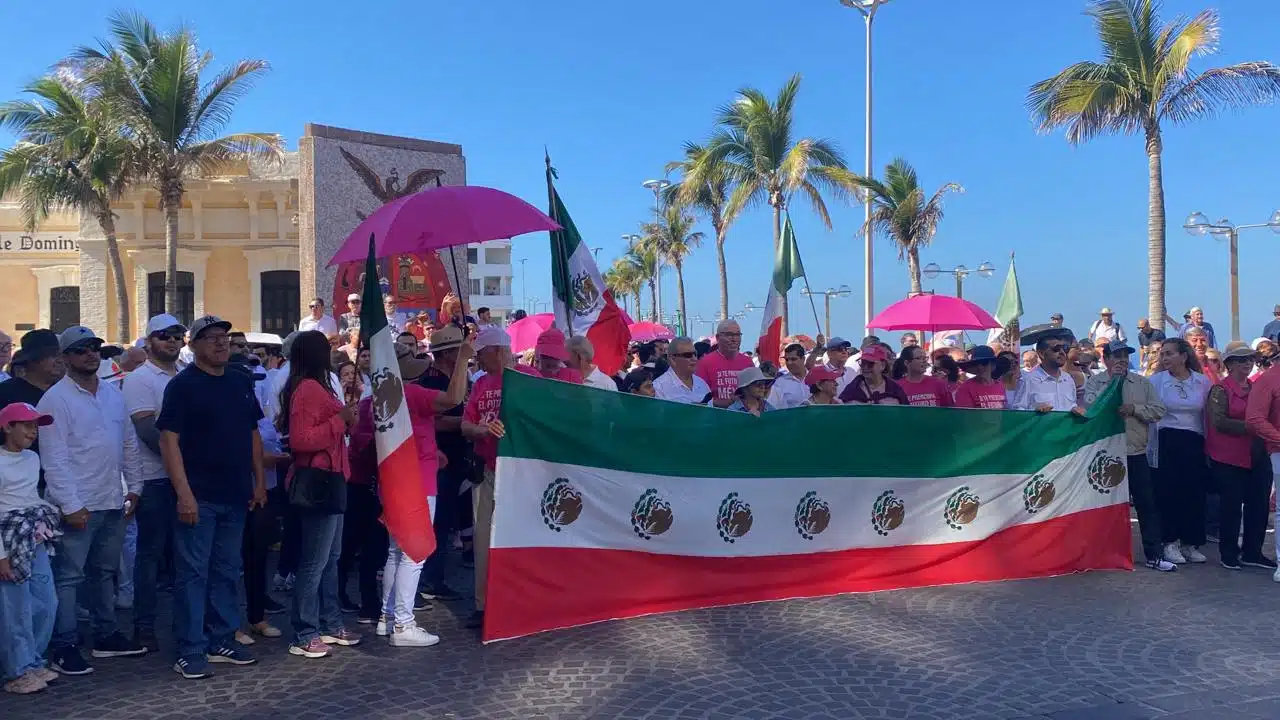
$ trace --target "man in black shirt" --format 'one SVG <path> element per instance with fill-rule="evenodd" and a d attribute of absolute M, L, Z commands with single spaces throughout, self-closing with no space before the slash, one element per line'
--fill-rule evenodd
<path fill-rule="evenodd" d="M 1139 371 L 1146 367 L 1147 358 L 1153 342 L 1163 342 L 1166 338 L 1165 333 L 1158 329 L 1151 327 L 1148 319 L 1143 318 L 1138 321 L 1138 341 L 1140 348 L 1139 366 L 1138 367 Z"/>
<path fill-rule="evenodd" d="M 59 347 L 57 335 L 48 329 L 36 329 L 28 332 L 22 337 L 18 353 L 13 360 L 13 365 L 21 367 L 21 376 L 15 376 L 0 384 L 0 408 L 16 401 L 36 406 L 48 388 L 61 379 L 65 372 L 65 367 Z M 29 449 L 39 453 L 38 439 Z M 4 434 L 0 430 L 0 443 L 4 442 Z"/>
<path fill-rule="evenodd" d="M 470 471 L 470 444 L 462 437 L 461 426 L 464 403 L 435 417 L 437 447 L 448 461 L 438 474 L 437 506 L 433 522 L 438 548 L 425 562 L 421 576 L 420 591 L 427 597 L 442 600 L 456 600 L 461 598 L 458 592 L 448 587 L 445 582 L 447 550 L 451 532 L 460 525 L 461 501 L 459 495 L 462 482 L 467 479 Z M 458 357 L 458 350 L 464 342 L 463 332 L 457 325 L 449 324 L 431 334 L 430 349 L 435 363 L 416 381 L 422 386 L 443 392 L 447 391 Z"/>

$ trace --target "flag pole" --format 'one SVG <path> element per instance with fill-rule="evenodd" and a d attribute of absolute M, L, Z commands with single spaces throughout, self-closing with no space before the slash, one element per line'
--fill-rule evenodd
<path fill-rule="evenodd" d="M 561 271 L 559 275 L 566 284 L 566 291 L 569 283 L 567 263 L 563 247 L 564 239 L 560 234 L 564 230 L 556 231 L 552 230 L 549 234 L 551 244 L 553 271 L 553 307 L 555 300 L 556 290 L 554 280 L 557 268 Z M 544 145 L 544 156 L 548 197 L 548 203 L 549 215 L 556 224 L 561 225 L 557 211 L 556 193 L 553 182 L 555 171 L 551 164 L 548 150 Z M 572 293 L 567 291 L 562 299 L 565 311 L 566 336 L 573 337 L 572 308 Z"/>
<path fill-rule="evenodd" d="M 813 301 L 812 292 L 807 277 L 807 271 L 802 277 L 804 278 L 806 294 L 809 300 L 815 321 L 815 325 L 817 329 L 817 334 L 821 334 L 824 329 L 818 315 L 815 302 Z M 797 257 L 799 259 L 803 268 L 803 261 L 800 255 L 798 240 L 795 239 L 793 230 L 792 237 Z M 786 213 L 787 222 L 790 223 L 789 210 Z"/>

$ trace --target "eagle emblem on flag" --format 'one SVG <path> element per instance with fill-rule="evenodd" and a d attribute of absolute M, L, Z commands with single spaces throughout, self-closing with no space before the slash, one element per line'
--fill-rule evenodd
<path fill-rule="evenodd" d="M 669 502 L 660 496 L 655 489 L 650 488 L 643 493 L 633 507 L 630 517 L 633 529 L 640 538 L 648 540 L 669 530 L 674 520 L 673 510 Z"/>
<path fill-rule="evenodd" d="M 892 490 L 882 492 L 873 504 L 872 513 L 872 526 L 876 533 L 882 536 L 887 536 L 889 532 L 899 527 L 905 519 L 905 505 L 901 499 L 896 496 Z"/>
<path fill-rule="evenodd" d="M 1052 502 L 1056 495 L 1056 489 L 1054 483 L 1042 473 L 1037 473 L 1024 485 L 1023 492 L 1024 507 L 1029 514 L 1033 514 L 1046 507 Z"/>
<path fill-rule="evenodd" d="M 579 273 L 573 278 L 571 288 L 573 299 L 573 310 L 576 315 L 584 317 L 594 312 L 601 295 L 589 273 L 584 271 Z"/>
<path fill-rule="evenodd" d="M 977 517 L 981 499 L 973 492 L 969 486 L 962 486 L 949 495 L 944 507 L 943 517 L 948 526 L 955 530 L 961 530 L 964 526 L 973 522 Z"/>
<path fill-rule="evenodd" d="M 580 517 L 583 507 L 583 501 L 581 493 L 574 488 L 566 478 L 560 477 L 551 482 L 543 493 L 540 510 L 543 519 L 548 528 L 556 532 L 561 532 L 564 526 L 570 525 Z"/>
<path fill-rule="evenodd" d="M 1101 494 L 1109 494 L 1111 490 L 1123 482 L 1127 473 L 1126 462 L 1117 456 L 1108 454 L 1105 450 L 1099 450 L 1091 462 L 1087 472 L 1087 478 L 1091 486 Z"/>
<path fill-rule="evenodd" d="M 373 386 L 372 397 L 372 406 L 377 432 L 385 432 L 394 427 L 393 419 L 398 411 L 403 400 L 403 385 L 399 376 L 389 368 L 383 367 L 372 373 L 371 380 Z"/>
<path fill-rule="evenodd" d="M 798 533 L 806 540 L 810 540 L 827 529 L 831 519 L 831 512 L 828 503 L 824 500 L 814 491 L 809 491 L 803 496 L 798 504 L 795 512 L 794 523 Z"/>
<path fill-rule="evenodd" d="M 717 516 L 717 528 L 720 536 L 725 542 L 732 543 L 744 536 L 750 531 L 753 523 L 753 516 L 750 505 L 740 498 L 738 493 L 730 492 L 721 503 Z"/>

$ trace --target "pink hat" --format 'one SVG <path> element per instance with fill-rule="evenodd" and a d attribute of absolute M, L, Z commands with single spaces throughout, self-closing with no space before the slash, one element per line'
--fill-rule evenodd
<path fill-rule="evenodd" d="M 569 361 L 569 355 L 565 345 L 565 338 L 562 332 L 555 328 L 549 328 L 541 333 L 538 337 L 535 346 L 535 355 L 548 357 L 563 361 Z"/>
<path fill-rule="evenodd" d="M 861 351 L 860 360 L 888 362 L 888 354 L 883 347 L 876 345 L 870 345 Z"/>
<path fill-rule="evenodd" d="M 824 365 L 818 365 L 808 371 L 804 378 L 805 383 L 811 386 L 825 380 L 838 380 L 840 376 L 834 371 L 828 368 Z"/>
<path fill-rule="evenodd" d="M 52 424 L 53 420 L 52 416 L 38 412 L 36 408 L 27 403 L 17 402 L 6 405 L 0 412 L 0 427 L 15 422 L 36 422 L 38 426 L 46 426 Z"/>

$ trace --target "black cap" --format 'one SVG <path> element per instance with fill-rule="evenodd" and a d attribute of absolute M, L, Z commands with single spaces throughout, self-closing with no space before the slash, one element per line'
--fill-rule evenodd
<path fill-rule="evenodd" d="M 20 341 L 20 350 L 24 355 L 24 363 L 36 362 L 61 353 L 58 335 L 49 329 L 35 329 L 24 334 Z"/>

